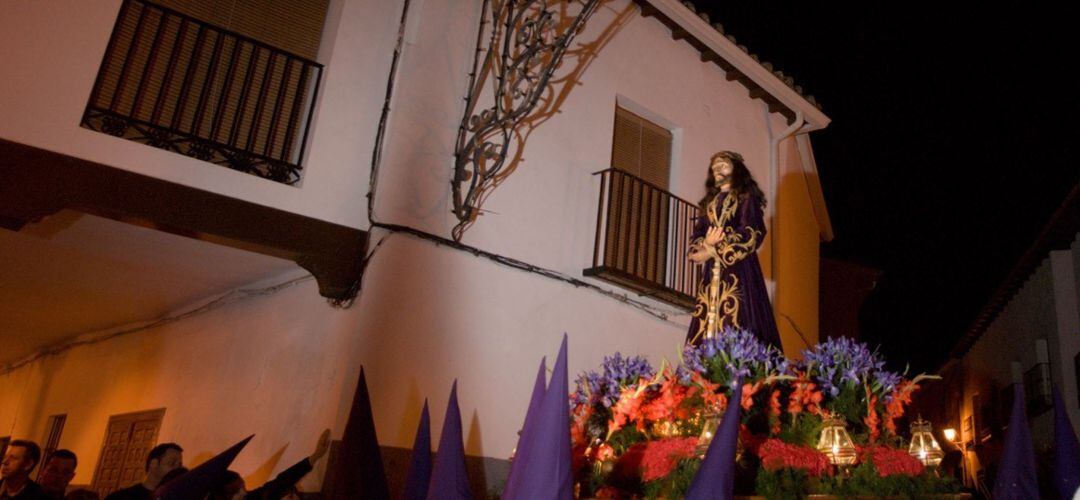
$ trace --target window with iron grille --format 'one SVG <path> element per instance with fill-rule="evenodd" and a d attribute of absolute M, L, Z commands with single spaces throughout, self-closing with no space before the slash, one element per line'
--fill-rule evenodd
<path fill-rule="evenodd" d="M 308 128 L 323 67 L 315 61 L 329 0 L 157 0 L 124 0 L 82 121 L 84 127 L 183 154 L 284 183 L 296 183 L 300 178 Z"/>

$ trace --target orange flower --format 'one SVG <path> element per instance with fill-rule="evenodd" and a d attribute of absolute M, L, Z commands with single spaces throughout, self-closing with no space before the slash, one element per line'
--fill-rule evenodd
<path fill-rule="evenodd" d="M 742 410 L 747 411 L 753 407 L 753 398 L 756 393 L 762 386 L 761 381 L 753 384 L 744 384 L 743 389 L 741 402 Z"/>
<path fill-rule="evenodd" d="M 775 435 L 779 434 L 781 427 L 780 415 L 781 413 L 780 394 L 780 390 L 778 389 L 772 392 L 770 399 L 770 409 L 769 420 L 771 425 L 770 428 L 770 434 Z"/>
<path fill-rule="evenodd" d="M 863 420 L 870 432 L 869 438 L 870 442 L 875 442 L 880 435 L 879 418 L 876 410 L 877 396 L 869 394 L 869 389 L 867 392 L 869 397 L 868 406 L 868 414 Z"/>
<path fill-rule="evenodd" d="M 709 381 L 696 372 L 692 376 L 692 381 L 696 384 L 701 387 L 703 400 L 707 409 L 711 412 L 719 413 L 725 411 L 728 401 L 727 396 L 720 391 L 722 385 L 713 383 Z"/>
<path fill-rule="evenodd" d="M 794 388 L 794 390 L 789 399 L 788 408 L 788 412 L 795 415 L 804 411 L 821 416 L 820 404 L 823 399 L 822 391 L 817 390 L 817 385 L 808 380 L 805 373 L 799 373 L 797 379 L 791 383 Z"/>
<path fill-rule="evenodd" d="M 573 446 L 587 446 L 587 438 L 585 430 L 586 424 L 591 416 L 592 412 L 591 406 L 584 404 L 580 404 L 572 410 L 571 426 L 570 430 Z"/>
<path fill-rule="evenodd" d="M 632 422 L 636 423 L 638 430 L 644 431 L 644 420 L 639 412 L 644 399 L 645 391 L 640 391 L 635 387 L 627 387 L 621 392 L 619 400 L 612 407 L 612 417 L 608 425 L 608 430 L 609 434 L 617 431 L 628 424 Z"/>
<path fill-rule="evenodd" d="M 689 418 L 689 409 L 682 407 L 682 402 L 695 393 L 696 388 L 687 387 L 680 384 L 677 378 L 668 373 L 656 394 L 653 398 L 642 406 L 641 411 L 645 419 L 655 421 L 676 419 L 676 420 Z"/>
<path fill-rule="evenodd" d="M 920 387 L 908 380 L 903 380 L 896 388 L 891 395 L 891 400 L 886 406 L 885 414 L 883 420 L 883 427 L 891 434 L 896 434 L 897 431 L 894 420 L 904 415 L 904 409 L 906 405 L 911 403 L 912 393 Z"/>

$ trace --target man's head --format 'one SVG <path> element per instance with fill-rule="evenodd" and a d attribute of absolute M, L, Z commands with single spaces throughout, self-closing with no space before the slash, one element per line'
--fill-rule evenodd
<path fill-rule="evenodd" d="M 41 486 L 48 492 L 56 492 L 61 493 L 65 492 L 68 486 L 74 477 L 77 465 L 77 458 L 75 454 L 69 450 L 63 449 L 52 452 L 45 463 L 38 479 Z"/>
<path fill-rule="evenodd" d="M 149 452 L 145 463 L 145 467 L 148 481 L 152 483 L 156 486 L 161 479 L 172 470 L 182 466 L 182 455 L 183 449 L 178 445 L 174 443 L 164 443 L 156 446 Z"/>
<path fill-rule="evenodd" d="M 32 441 L 24 440 L 13 440 L 9 444 L 5 454 L 0 465 L 0 478 L 7 480 L 21 480 L 29 477 L 30 473 L 38 463 L 40 459 L 41 451 L 38 445 Z"/>

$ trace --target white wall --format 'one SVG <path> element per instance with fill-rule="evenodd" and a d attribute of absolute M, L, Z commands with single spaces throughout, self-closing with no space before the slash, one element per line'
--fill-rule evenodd
<path fill-rule="evenodd" d="M 1078 289 L 1080 285 L 1080 234 L 1068 249 L 1051 252 L 1050 263 L 1054 278 L 1053 288 L 1055 309 L 1056 335 L 1055 341 L 1050 343 L 1050 353 L 1054 376 L 1054 384 L 1062 392 L 1062 397 L 1074 427 L 1080 430 L 1080 401 L 1075 357 L 1080 354 L 1080 303 Z"/>
<path fill-rule="evenodd" d="M 80 122 L 122 1 L 118 0 L 52 0 L 44 2 L 0 2 L 0 62 L 6 71 L 0 83 L 0 137 L 197 188 L 357 228 L 367 228 L 365 194 L 367 190 L 370 159 L 400 14 L 400 1 L 370 0 L 332 0 L 318 62 L 326 66 L 310 136 L 302 183 L 297 186 L 287 186 L 180 155 L 82 128 Z"/>
<path fill-rule="evenodd" d="M 604 40 L 599 57 L 587 59 L 569 89 L 557 82 L 554 91 L 563 99 L 557 113 L 530 133 L 515 172 L 492 193 L 483 207 L 487 211 L 465 235 L 466 243 L 576 276 L 591 263 L 600 180 L 591 174 L 609 167 L 616 102 L 622 98 L 676 126 L 676 138 L 670 191 L 694 202 L 701 196 L 709 156 L 722 149 L 741 151 L 760 185 L 769 185 L 769 132 L 786 128 L 780 115 L 768 116 L 761 101 L 750 99 L 744 86 L 727 80 L 715 64 L 700 62 L 700 53 L 684 42 L 671 40 L 668 29 L 655 19 L 641 17 L 631 2 L 621 0 L 604 3 L 575 40 L 574 47 Z M 450 187 L 455 136 L 464 106 L 463 98 L 475 44 L 478 8 L 462 9 L 457 1 L 427 0 L 418 14 L 424 27 L 403 55 L 375 212 L 375 220 L 409 225 L 445 236 L 454 225 Z M 567 56 L 557 76 L 572 74 L 583 59 Z"/>

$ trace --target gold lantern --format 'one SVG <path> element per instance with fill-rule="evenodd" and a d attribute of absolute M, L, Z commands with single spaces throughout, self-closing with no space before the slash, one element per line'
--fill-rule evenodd
<path fill-rule="evenodd" d="M 939 445 L 933 436 L 931 424 L 920 417 L 916 421 L 911 424 L 911 440 L 909 450 L 910 455 L 921 461 L 925 466 L 936 466 L 940 464 L 944 455 Z"/>
<path fill-rule="evenodd" d="M 821 435 L 817 449 L 828 457 L 831 463 L 835 465 L 853 465 L 857 458 L 857 451 L 846 429 L 846 421 L 841 417 L 829 417 L 824 421 Z"/>

